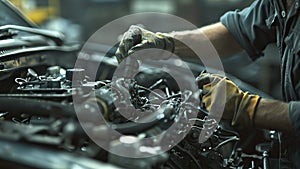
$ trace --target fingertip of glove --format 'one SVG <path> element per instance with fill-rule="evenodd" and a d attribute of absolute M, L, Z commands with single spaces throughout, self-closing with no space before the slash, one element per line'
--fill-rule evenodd
<path fill-rule="evenodd" d="M 144 29 L 136 25 L 131 25 L 128 31 L 129 33 L 137 35 L 142 33 L 142 29 Z"/>
<path fill-rule="evenodd" d="M 118 48 L 116 52 L 115 51 L 115 56 L 119 64 L 120 63 L 121 63 L 124 57 L 123 56 L 119 48 Z"/>
<path fill-rule="evenodd" d="M 135 53 L 135 50 L 134 49 L 130 49 L 128 52 L 128 55 L 131 55 Z"/>

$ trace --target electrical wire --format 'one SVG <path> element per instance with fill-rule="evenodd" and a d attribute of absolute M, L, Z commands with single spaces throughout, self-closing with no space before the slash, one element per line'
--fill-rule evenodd
<path fill-rule="evenodd" d="M 228 130 L 223 127 L 219 125 L 219 126 L 221 129 L 221 130 L 234 135 L 239 138 L 239 134 L 236 132 L 232 130 Z"/>
<path fill-rule="evenodd" d="M 198 121 L 204 123 L 205 123 L 205 120 L 204 120 L 197 118 L 192 118 L 188 120 L 193 121 Z"/>
<path fill-rule="evenodd" d="M 175 168 L 182 169 L 184 169 L 179 165 L 181 164 L 177 164 L 179 163 L 175 160 L 171 158 L 168 159 L 177 167 Z"/>
<path fill-rule="evenodd" d="M 281 146 L 282 142 L 281 141 L 281 135 L 278 131 L 277 135 L 278 135 L 279 149 L 279 165 L 278 163 L 279 167 L 278 168 L 280 169 L 281 167 L 281 160 L 282 156 L 281 152 L 282 154 Z"/>
<path fill-rule="evenodd" d="M 185 96 L 184 100 L 181 102 L 186 103 L 188 100 L 192 95 L 192 91 L 183 91 L 185 92 L 181 94 L 183 94 L 183 96 Z"/>
<path fill-rule="evenodd" d="M 220 148 L 222 146 L 232 141 L 237 141 L 241 140 L 237 137 L 235 136 L 233 137 L 228 139 L 220 143 L 215 147 L 212 149 L 216 149 L 215 150 Z"/>
<path fill-rule="evenodd" d="M 193 161 L 197 167 L 197 169 L 202 169 L 202 167 L 200 163 L 198 161 L 191 153 L 180 146 L 178 145 L 174 146 L 179 149 L 181 151 L 188 155 Z"/>
<path fill-rule="evenodd" d="M 196 126 L 192 126 L 192 128 L 197 128 L 195 129 L 203 130 L 203 128 Z"/>
<path fill-rule="evenodd" d="M 167 98 L 161 96 L 160 94 L 153 91 L 145 87 L 138 85 L 139 88 L 149 92 L 153 94 L 159 98 L 163 100 L 166 100 Z"/>
<path fill-rule="evenodd" d="M 155 83 L 149 87 L 149 90 L 151 90 L 159 85 L 163 82 L 164 82 L 163 79 L 158 80 L 156 83 Z"/>

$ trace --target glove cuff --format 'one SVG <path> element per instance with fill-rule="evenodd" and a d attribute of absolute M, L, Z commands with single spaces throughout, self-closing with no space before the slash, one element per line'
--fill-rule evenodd
<path fill-rule="evenodd" d="M 247 112 L 248 112 L 248 116 L 249 116 L 251 121 L 255 120 L 254 119 L 255 113 L 256 113 L 256 109 L 260 99 L 261 99 L 261 97 L 257 95 L 249 95 L 250 99 L 251 97 L 250 101 Z"/>
<path fill-rule="evenodd" d="M 159 38 L 163 39 L 164 43 L 164 47 L 163 49 L 168 51 L 172 53 L 174 53 L 175 49 L 175 44 L 174 39 L 166 34 L 159 32 L 156 33 L 156 34 Z"/>
<path fill-rule="evenodd" d="M 251 127 L 255 126 L 254 125 L 254 119 L 257 107 L 261 97 L 257 95 L 250 94 L 247 92 L 246 91 L 243 95 L 243 96 L 241 99 L 240 105 L 239 105 L 237 110 L 234 115 L 232 121 L 232 125 L 236 125 L 240 124 L 244 126 Z"/>
<path fill-rule="evenodd" d="M 165 49 L 171 52 L 172 53 L 174 53 L 175 49 L 175 46 L 174 39 L 171 37 L 166 36 L 165 41 Z"/>

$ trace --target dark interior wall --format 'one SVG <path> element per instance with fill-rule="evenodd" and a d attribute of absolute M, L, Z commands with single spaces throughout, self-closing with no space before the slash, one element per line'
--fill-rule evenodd
<path fill-rule="evenodd" d="M 222 16 L 225 12 L 237 9 L 242 9 L 246 7 L 254 1 L 252 0 L 207 0 L 198 0 L 198 4 L 200 13 L 200 26 L 201 26 L 213 23 L 214 22 L 218 22 L 221 15 Z"/>
<path fill-rule="evenodd" d="M 82 26 L 83 30 L 83 36 L 85 40 L 98 29 L 107 23 L 124 15 L 129 13 L 129 9 L 128 2 L 130 1 L 118 0 L 106 0 L 108 1 L 102 0 L 61 0 L 61 16 L 69 20 Z"/>
<path fill-rule="evenodd" d="M 85 39 L 94 32 L 102 26 L 111 21 L 120 17 L 133 13 L 131 6 L 133 2 L 132 0 L 61 0 L 61 16 L 76 23 L 80 24 L 83 28 L 84 35 Z M 175 10 L 172 14 L 185 19 L 197 26 L 200 26 L 212 23 L 218 21 L 220 16 L 224 13 L 229 10 L 240 9 L 250 4 L 253 0 L 234 0 L 236 1 L 229 0 L 175 0 Z M 157 4 L 161 2 L 157 0 Z M 214 1 L 214 3 L 210 2 Z"/>

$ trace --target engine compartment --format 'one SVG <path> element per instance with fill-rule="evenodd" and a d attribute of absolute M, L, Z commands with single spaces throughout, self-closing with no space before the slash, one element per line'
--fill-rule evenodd
<path fill-rule="evenodd" d="M 262 167 L 269 157 L 278 157 L 278 133 L 271 131 L 258 132 L 254 134 L 249 133 L 245 130 L 232 128 L 228 123 L 223 121 L 219 122 L 215 119 L 210 117 L 201 103 L 200 96 L 202 90 L 192 91 L 180 91 L 173 78 L 165 72 L 157 69 L 148 69 L 137 74 L 133 80 L 122 77 L 111 79 L 107 76 L 105 80 L 91 81 L 84 69 L 76 68 L 64 68 L 58 65 L 52 66 L 39 65 L 37 66 L 25 66 L 20 68 L 4 70 L 6 76 L 1 80 L 14 83 L 8 88 L 2 89 L 0 96 L 1 119 L 0 124 L 1 128 L 0 139 L 4 146 L 0 150 L 1 168 L 10 168 L 16 165 L 29 168 L 67 168 L 71 168 L 75 164 L 84 168 L 102 168 L 109 164 L 113 168 L 158 168 L 162 169 L 199 168 L 255 168 Z"/>
<path fill-rule="evenodd" d="M 187 79 L 197 75 L 205 69 L 193 60 L 174 60 L 162 61 L 165 66 L 152 67 L 148 65 L 141 66 L 134 76 L 126 76 L 127 68 L 123 69 L 116 61 L 114 55 L 116 46 L 110 49 L 100 42 L 96 44 L 90 43 L 85 46 L 86 51 L 82 51 L 80 44 L 66 45 L 63 35 L 58 32 L 43 30 L 27 20 L 10 4 L 6 1 L 1 1 L 0 6 L 2 19 L 0 29 L 0 143 L 0 168 L 7 169 L 15 168 L 22 169 L 50 169 L 65 168 L 69 169 L 90 168 L 101 168 L 113 169 L 120 168 L 175 169 L 193 168 L 202 169 L 238 168 L 278 168 L 284 161 L 284 148 L 281 142 L 281 133 L 274 131 L 256 130 L 230 126 L 228 121 L 224 121 L 209 115 L 201 101 L 201 90 L 192 86 L 194 78 Z M 228 75 L 240 88 L 259 95 L 268 98 L 264 93 L 233 77 Z M 188 65 L 188 69 L 193 73 L 188 75 L 181 69 L 167 69 L 172 65 L 183 65 L 184 61 Z M 175 77 L 181 77 L 187 88 L 181 88 Z M 114 76 L 118 69 L 121 76 Z M 79 58 L 81 64 L 75 66 Z M 136 65 L 126 65 L 132 68 Z"/>

